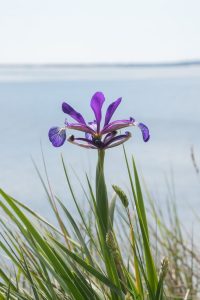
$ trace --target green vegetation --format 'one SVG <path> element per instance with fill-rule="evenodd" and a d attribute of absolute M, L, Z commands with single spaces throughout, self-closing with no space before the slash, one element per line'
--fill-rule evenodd
<path fill-rule="evenodd" d="M 1 256 L 7 256 L 6 263 L 1 262 L 0 277 L 0 299 L 11 299 L 28 300 L 33 299 L 56 300 L 60 299 L 91 300 L 110 299 L 114 300 L 129 299 L 145 300 L 180 299 L 196 299 L 199 288 L 199 272 L 200 260 L 193 242 L 187 245 L 174 202 L 172 198 L 168 202 L 170 222 L 166 222 L 165 217 L 161 209 L 156 207 L 155 203 L 147 191 L 145 193 L 148 199 L 148 203 L 144 202 L 144 192 L 141 185 L 134 159 L 128 159 L 124 148 L 124 155 L 130 187 L 126 193 L 119 186 L 113 185 L 113 195 L 112 199 L 108 199 L 106 180 L 104 176 L 104 152 L 99 149 L 96 177 L 96 186 L 95 191 L 87 174 L 84 186 L 81 182 L 79 186 L 83 193 L 89 209 L 84 211 L 79 203 L 69 177 L 66 164 L 62 156 L 62 163 L 67 185 L 67 191 L 73 199 L 77 210 L 76 216 L 72 215 L 68 209 L 66 203 L 54 195 L 49 184 L 45 185 L 45 181 L 36 167 L 39 176 L 46 192 L 48 200 L 57 220 L 58 226 L 54 226 L 29 208 L 0 189 L 0 205 L 3 211 L 3 215 L 0 221 L 2 226 L 0 243 L 1 251 Z"/>

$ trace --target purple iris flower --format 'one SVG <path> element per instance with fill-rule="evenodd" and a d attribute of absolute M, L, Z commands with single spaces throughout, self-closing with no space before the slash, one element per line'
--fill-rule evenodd
<path fill-rule="evenodd" d="M 133 126 L 139 127 L 142 133 L 143 139 L 146 143 L 150 137 L 148 127 L 142 123 L 136 122 L 133 118 L 120 120 L 110 121 L 115 111 L 121 102 L 122 98 L 120 98 L 115 101 L 108 106 L 106 113 L 103 127 L 101 129 L 102 112 L 102 108 L 105 98 L 102 92 L 96 92 L 93 96 L 90 104 L 95 116 L 95 121 L 87 123 L 81 114 L 75 110 L 68 104 L 64 102 L 62 105 L 63 112 L 67 114 L 77 122 L 69 123 L 66 119 L 64 127 L 52 127 L 49 131 L 49 138 L 54 147 L 58 147 L 62 146 L 67 138 L 66 134 L 66 130 L 69 129 L 80 131 L 85 133 L 85 137 L 79 137 L 77 138 L 73 135 L 69 136 L 67 140 L 68 141 L 79 146 L 92 149 L 106 149 L 114 147 L 119 145 L 125 142 L 131 137 L 131 133 L 127 131 L 122 134 L 118 134 L 118 130 L 128 127 Z"/>

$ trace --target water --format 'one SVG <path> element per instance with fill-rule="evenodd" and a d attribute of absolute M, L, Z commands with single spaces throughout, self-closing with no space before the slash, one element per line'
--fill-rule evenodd
<path fill-rule="evenodd" d="M 166 177 L 171 181 L 171 173 L 173 173 L 177 201 L 181 217 L 186 225 L 195 222 L 190 207 L 200 214 L 199 208 L 200 192 L 200 184 L 193 167 L 190 156 L 190 149 L 193 145 L 200 162 L 200 67 L 159 68 L 20 68 L 0 68 L 0 186 L 9 194 L 29 205 L 40 213 L 48 217 L 49 213 L 46 197 L 32 163 L 31 156 L 36 161 L 43 174 L 40 143 L 42 143 L 52 186 L 56 194 L 64 200 L 72 210 L 71 199 L 67 190 L 59 154 L 62 152 L 69 167 L 72 179 L 74 170 L 83 181 L 86 170 L 94 179 L 96 158 L 96 152 L 92 150 L 87 150 L 67 144 L 58 149 L 52 147 L 47 137 L 48 129 L 54 125 L 62 125 L 65 118 L 64 114 L 61 110 L 61 101 L 67 101 L 84 115 L 86 119 L 93 120 L 93 115 L 88 102 L 95 91 L 103 91 L 107 100 L 103 111 L 109 103 L 119 97 L 123 96 L 123 102 L 115 114 L 115 118 L 127 118 L 131 116 L 149 126 L 151 133 L 151 140 L 147 143 L 143 143 L 140 132 L 137 128 L 132 128 L 133 138 L 126 143 L 128 154 L 134 154 L 140 171 L 144 177 L 149 189 L 153 194 L 158 204 L 164 207 L 168 192 Z M 106 152 L 106 176 L 108 181 L 126 187 L 128 183 L 122 150 L 120 146 Z M 84 201 L 78 181 L 73 178 L 72 182 L 80 201 Z"/>

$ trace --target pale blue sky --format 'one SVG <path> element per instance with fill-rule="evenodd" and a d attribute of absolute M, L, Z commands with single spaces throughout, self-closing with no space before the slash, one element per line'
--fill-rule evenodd
<path fill-rule="evenodd" d="M 196 59 L 200 59 L 200 0 L 104 0 L 98 1 L 90 0 L 0 0 L 0 63 L 26 63 L 71 62 L 148 62 Z"/>

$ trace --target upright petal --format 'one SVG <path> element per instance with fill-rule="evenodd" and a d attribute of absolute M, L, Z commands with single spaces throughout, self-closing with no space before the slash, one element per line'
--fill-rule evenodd
<path fill-rule="evenodd" d="M 97 130 L 97 124 L 95 119 L 94 121 L 90 122 L 88 122 L 90 129 L 91 127 L 94 131 L 95 133 Z"/>
<path fill-rule="evenodd" d="M 97 124 L 97 132 L 99 132 L 100 128 L 100 124 L 102 116 L 101 112 L 102 106 L 105 100 L 105 98 L 103 94 L 104 93 L 98 92 L 96 92 L 93 96 L 91 100 L 91 107 L 94 112 Z"/>
<path fill-rule="evenodd" d="M 90 122 L 88 122 L 89 126 L 94 132 L 94 135 L 97 131 L 97 124 L 95 119 L 94 121 Z M 92 140 L 92 134 L 91 133 L 87 133 L 86 131 L 85 136 L 86 138 L 90 140 Z"/>
<path fill-rule="evenodd" d="M 64 143 L 66 139 L 66 132 L 65 128 L 53 127 L 49 130 L 49 135 L 48 133 L 49 139 L 53 145 L 53 146 L 58 147 L 62 146 Z"/>
<path fill-rule="evenodd" d="M 121 102 L 122 98 L 120 98 L 118 99 L 109 105 L 106 112 L 105 121 L 104 126 L 106 126 L 110 121 L 115 111 Z"/>
<path fill-rule="evenodd" d="M 86 124 L 86 123 L 82 115 L 71 107 L 70 105 L 64 102 L 63 101 L 62 108 L 63 112 L 69 115 L 78 122 L 82 124 Z"/>
<path fill-rule="evenodd" d="M 89 133 L 85 133 L 85 138 L 91 141 L 92 141 L 92 134 Z"/>

